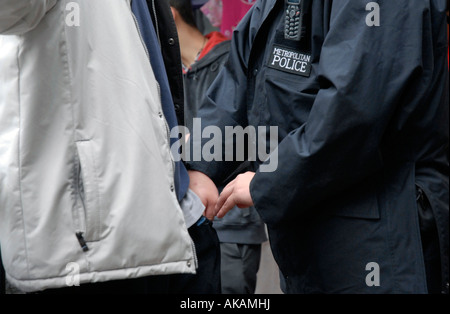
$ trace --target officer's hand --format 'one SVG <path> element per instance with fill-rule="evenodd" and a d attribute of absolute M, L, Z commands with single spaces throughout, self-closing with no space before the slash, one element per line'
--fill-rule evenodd
<path fill-rule="evenodd" d="M 248 172 L 239 175 L 225 187 L 221 193 L 217 202 L 216 207 L 217 217 L 221 218 L 225 216 L 227 212 L 235 206 L 242 208 L 247 208 L 254 205 L 253 201 L 250 194 L 250 184 L 255 174 L 254 172 Z"/>
<path fill-rule="evenodd" d="M 200 199 L 205 207 L 204 216 L 212 221 L 216 215 L 216 205 L 219 194 L 216 186 L 212 180 L 208 176 L 201 172 L 197 171 L 189 170 L 190 183 L 189 187 Z"/>

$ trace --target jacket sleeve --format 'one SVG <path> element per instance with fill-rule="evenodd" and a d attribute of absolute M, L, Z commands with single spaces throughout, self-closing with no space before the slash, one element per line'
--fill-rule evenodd
<path fill-rule="evenodd" d="M 5 35 L 18 35 L 23 34 L 31 30 L 37 26 L 48 11 L 56 4 L 57 0 L 2 0 L 0 3 L 0 34 Z"/>
<path fill-rule="evenodd" d="M 319 67 L 320 88 L 306 123 L 292 132 L 280 142 L 277 152 L 278 166 L 274 172 L 257 172 L 249 188 L 256 207 L 266 223 L 276 224 L 309 212 L 323 200 L 338 195 L 361 182 L 381 169 L 383 165 L 382 143 L 386 138 L 387 130 L 392 131 L 391 135 L 399 134 L 407 121 L 411 103 L 424 101 L 424 91 L 429 83 L 432 68 L 431 33 L 429 1 L 377 1 L 379 8 L 380 26 L 370 26 L 370 11 L 366 11 L 367 0 L 342 0 L 333 2 L 329 31 L 323 44 Z"/>

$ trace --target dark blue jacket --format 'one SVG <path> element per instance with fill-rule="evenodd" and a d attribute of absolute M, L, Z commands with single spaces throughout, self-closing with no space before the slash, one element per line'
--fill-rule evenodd
<path fill-rule="evenodd" d="M 426 197 L 435 219 L 440 239 L 442 290 L 448 292 L 449 193 L 448 134 L 449 122 L 446 1 L 378 0 L 380 26 L 371 26 L 373 9 L 367 7 L 367 0 L 312 0 L 304 18 L 304 38 L 299 42 L 284 40 L 285 1 L 268 0 L 257 2 L 234 32 L 229 61 L 209 91 L 209 98 L 199 112 L 204 128 L 208 125 L 229 126 L 279 126 L 278 167 L 274 172 L 260 172 L 255 162 L 256 174 L 249 187 L 255 206 L 268 227 L 274 256 L 285 278 L 287 291 L 295 293 L 427 293 L 427 286 L 421 239 L 417 191 L 423 191 L 419 199 Z M 238 164 L 227 162 L 191 162 L 189 167 L 206 173 L 216 181 L 222 181 Z M 379 265 L 379 284 L 372 285 L 374 266 Z M 292 65 L 295 60 L 307 61 L 304 68 Z M 288 58 L 281 62 L 275 56 Z"/>

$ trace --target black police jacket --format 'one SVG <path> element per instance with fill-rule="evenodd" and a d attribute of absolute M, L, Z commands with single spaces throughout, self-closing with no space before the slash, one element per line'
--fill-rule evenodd
<path fill-rule="evenodd" d="M 210 89 L 208 98 L 199 111 L 203 126 L 278 126 L 278 147 L 263 164 L 277 161 L 275 170 L 262 172 L 260 163 L 255 163 L 256 174 L 250 185 L 251 196 L 260 215 L 267 224 L 274 256 L 284 276 L 287 293 L 427 293 L 426 272 L 420 232 L 423 208 L 429 209 L 439 236 L 443 292 L 448 292 L 448 230 L 449 196 L 448 131 L 449 123 L 446 4 L 446 0 L 416 1 L 316 0 L 306 1 L 310 6 L 305 9 L 303 37 L 299 42 L 285 39 L 286 10 L 284 1 L 268 0 L 257 2 L 235 30 L 229 60 Z M 190 162 L 190 167 L 205 173 L 218 182 L 231 173 L 238 163 L 219 161 L 203 162 Z"/>

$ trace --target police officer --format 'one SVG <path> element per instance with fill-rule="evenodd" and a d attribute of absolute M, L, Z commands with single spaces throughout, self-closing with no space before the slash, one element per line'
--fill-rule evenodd
<path fill-rule="evenodd" d="M 208 100 L 202 104 L 199 114 L 203 126 L 278 126 L 278 147 L 267 160 L 254 163 L 254 171 L 239 175 L 223 191 L 217 201 L 208 188 L 231 173 L 238 163 L 219 161 L 198 161 L 189 163 L 191 183 L 205 203 L 215 204 L 220 218 L 233 206 L 246 207 L 254 205 L 268 227 L 273 252 L 284 278 L 286 293 L 448 293 L 448 214 L 449 210 L 448 145 L 448 80 L 446 14 L 446 0 L 417 1 L 317 0 L 268 0 L 257 2 L 235 31 L 229 61 L 210 90 Z M 279 163 L 275 171 L 261 171 L 261 165 L 276 157 Z"/>

